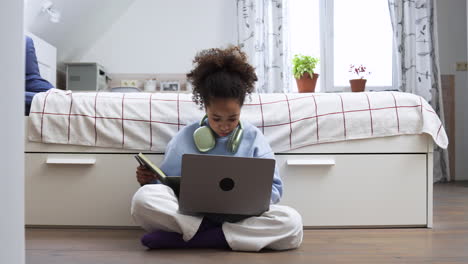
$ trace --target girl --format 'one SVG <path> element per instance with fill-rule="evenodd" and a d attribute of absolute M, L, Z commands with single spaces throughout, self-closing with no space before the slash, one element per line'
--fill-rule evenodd
<path fill-rule="evenodd" d="M 142 243 L 149 248 L 228 248 L 245 251 L 258 251 L 264 248 L 283 250 L 297 248 L 301 244 L 303 233 L 301 216 L 291 207 L 277 205 L 282 194 L 282 183 L 276 166 L 273 181 L 270 210 L 257 217 L 240 218 L 217 215 L 195 216 L 179 214 L 178 209 L 178 201 L 172 189 L 162 184 L 156 184 L 156 177 L 149 171 L 140 166 L 136 173 L 137 181 L 143 186 L 135 194 L 132 201 L 131 214 L 136 222 L 149 232 L 142 237 Z M 193 87 L 193 101 L 205 109 L 206 117 L 200 122 L 196 122 L 181 129 L 169 143 L 165 153 L 165 158 L 160 168 L 168 175 L 181 175 L 181 165 L 182 155 L 186 153 L 203 153 L 215 155 L 225 155 L 243 157 L 274 158 L 274 154 L 266 139 L 258 128 L 244 121 L 239 121 L 241 109 L 246 95 L 252 92 L 257 78 L 253 67 L 248 64 L 246 55 L 236 46 L 225 49 L 209 49 L 198 53 L 194 60 L 195 67 L 187 76 Z M 216 144 L 208 147 L 197 141 L 197 134 L 201 130 L 211 130 Z M 238 137 L 233 141 L 231 137 Z"/>

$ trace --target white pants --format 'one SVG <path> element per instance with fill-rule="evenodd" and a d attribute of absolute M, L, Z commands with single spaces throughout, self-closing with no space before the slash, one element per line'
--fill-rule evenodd
<path fill-rule="evenodd" d="M 222 226 L 222 230 L 231 249 L 242 251 L 258 251 L 264 248 L 279 250 L 285 250 L 299 247 L 302 241 L 303 235 L 302 219 L 298 212 L 290 207 L 278 205 L 270 205 L 270 210 L 257 217 L 251 217 L 235 223 L 224 222 Z M 143 227 L 146 231 L 150 232 L 156 230 L 175 232 L 182 234 L 185 241 L 190 240 L 196 233 L 202 221 L 203 216 L 193 216 L 180 214 L 178 211 L 178 201 L 172 189 L 162 184 L 149 184 L 140 188 L 135 194 L 132 200 L 131 213 L 136 223 Z"/>

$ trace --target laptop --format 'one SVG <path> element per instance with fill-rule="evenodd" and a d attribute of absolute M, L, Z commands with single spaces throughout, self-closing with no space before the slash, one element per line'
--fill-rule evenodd
<path fill-rule="evenodd" d="M 179 212 L 187 214 L 196 214 L 200 213 L 257 216 L 269 210 L 275 166 L 275 159 L 252 158 L 198 154 L 184 154 L 182 158 L 182 175 L 180 184 L 179 207 Z"/>

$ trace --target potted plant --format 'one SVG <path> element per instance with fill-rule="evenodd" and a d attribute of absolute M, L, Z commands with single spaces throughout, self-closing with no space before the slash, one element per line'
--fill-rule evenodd
<path fill-rule="evenodd" d="M 308 92 L 314 92 L 317 80 L 319 75 L 313 72 L 314 70 L 319 60 L 320 59 L 313 57 L 299 54 L 295 54 L 293 60 L 292 59 L 293 65 L 293 74 L 296 80 L 299 92 L 301 93 Z"/>
<path fill-rule="evenodd" d="M 351 64 L 349 69 L 349 73 L 350 71 L 352 75 L 357 75 L 358 78 L 349 80 L 352 92 L 363 92 L 365 89 L 366 80 L 365 77 L 371 74 L 371 73 L 367 71 L 365 66 L 361 65 L 357 67 L 355 65 Z"/>

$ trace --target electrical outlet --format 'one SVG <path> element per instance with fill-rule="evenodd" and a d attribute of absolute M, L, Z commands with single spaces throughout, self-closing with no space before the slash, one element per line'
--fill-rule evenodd
<path fill-rule="evenodd" d="M 121 86 L 124 87 L 138 87 L 139 81 L 137 80 L 121 80 Z"/>
<path fill-rule="evenodd" d="M 457 62 L 456 65 L 456 71 L 467 71 L 468 69 L 468 63 L 466 62 Z"/>

